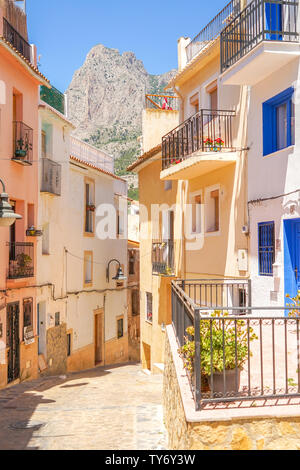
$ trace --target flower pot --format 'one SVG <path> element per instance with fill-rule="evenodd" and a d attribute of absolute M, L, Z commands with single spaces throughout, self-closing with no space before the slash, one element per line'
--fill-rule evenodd
<path fill-rule="evenodd" d="M 225 379 L 226 377 L 225 392 L 226 396 L 232 395 L 233 396 L 237 394 L 239 390 L 240 384 L 240 376 L 242 370 L 238 369 L 237 374 L 237 384 L 236 381 L 236 370 L 225 370 Z M 224 372 L 213 373 L 213 391 L 214 395 L 216 395 L 220 397 L 224 396 Z M 209 376 L 209 383 L 211 386 L 211 380 Z"/>
<path fill-rule="evenodd" d="M 25 158 L 27 154 L 26 150 L 22 150 L 19 149 L 15 150 L 15 157 L 18 158 Z"/>

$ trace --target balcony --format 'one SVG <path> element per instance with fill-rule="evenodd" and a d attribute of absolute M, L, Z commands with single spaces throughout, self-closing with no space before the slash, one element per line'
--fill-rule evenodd
<path fill-rule="evenodd" d="M 227 4 L 221 12 L 193 39 L 191 41 L 186 48 L 187 61 L 189 62 L 197 55 L 210 43 L 219 37 L 221 32 L 228 23 L 239 13 L 240 9 L 240 0 L 232 0 Z"/>
<path fill-rule="evenodd" d="M 145 97 L 146 109 L 150 109 L 166 111 L 178 111 L 179 109 L 179 100 L 178 96 L 170 95 L 145 94 L 147 95 Z"/>
<path fill-rule="evenodd" d="M 14 135 L 13 144 L 14 142 L 13 149 L 13 155 L 12 160 L 20 164 L 25 165 L 32 165 L 33 157 L 33 130 L 28 126 L 22 122 L 17 121 L 13 123 L 13 137 Z"/>
<path fill-rule="evenodd" d="M 165 241 L 159 241 L 153 242 L 152 247 L 152 268 L 153 274 L 169 275 L 170 276 L 174 274 L 174 241 L 170 240 Z"/>
<path fill-rule="evenodd" d="M 194 115 L 162 138 L 162 168 L 161 179 L 188 179 L 203 175 L 207 173 L 236 162 L 236 150 L 233 144 L 233 120 L 235 116 L 235 111 L 207 110 L 204 109 Z"/>
<path fill-rule="evenodd" d="M 60 112 L 61 114 L 65 114 L 66 110 L 65 103 L 65 95 L 58 90 L 54 87 L 52 85 L 51 89 L 48 88 L 44 86 L 40 86 L 40 96 L 41 100 L 42 100 L 53 108 Z"/>
<path fill-rule="evenodd" d="M 16 29 L 14 29 L 12 25 L 4 18 L 3 19 L 3 37 L 14 47 L 19 52 L 30 62 L 31 60 L 31 47 L 29 43 L 20 35 Z"/>
<path fill-rule="evenodd" d="M 299 35 L 297 27 L 298 7 L 298 1 L 278 1 L 254 0 L 221 32 L 221 68 L 223 84 L 240 85 L 255 85 L 284 66 L 300 54 L 299 47 Z"/>
<path fill-rule="evenodd" d="M 16 242 L 14 243 L 8 243 L 9 251 L 9 262 L 8 279 L 18 279 L 34 277 L 34 243 L 24 243 Z"/>
<path fill-rule="evenodd" d="M 299 308 L 289 307 L 290 316 L 286 316 L 287 307 L 252 307 L 247 296 L 243 307 L 224 306 L 224 296 L 213 302 L 216 307 L 207 312 L 207 307 L 201 307 L 198 293 L 203 287 L 203 281 L 172 281 L 172 323 L 178 346 L 182 348 L 181 355 L 194 400 L 196 410 L 208 413 L 221 413 L 223 419 L 234 408 L 243 410 L 247 401 L 252 402 L 252 406 L 258 406 L 257 401 L 264 407 L 280 405 L 279 399 L 285 399 L 284 404 L 290 404 L 292 399 L 300 396 L 300 356 L 299 351 L 300 321 Z M 236 280 L 231 284 L 239 286 L 240 281 Z M 189 287 L 193 285 L 193 292 L 189 295 Z"/>
<path fill-rule="evenodd" d="M 42 160 L 42 166 L 41 187 L 40 192 L 61 196 L 61 178 L 62 166 L 56 162 L 48 158 L 44 157 Z"/>

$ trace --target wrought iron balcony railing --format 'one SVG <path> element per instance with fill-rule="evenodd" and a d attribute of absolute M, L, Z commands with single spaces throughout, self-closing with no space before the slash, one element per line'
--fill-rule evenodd
<path fill-rule="evenodd" d="M 187 344 L 187 348 L 180 353 L 186 368 L 197 411 L 215 403 L 225 408 L 231 402 L 231 407 L 238 407 L 245 401 L 264 400 L 266 406 L 271 399 L 270 404 L 274 404 L 274 399 L 300 397 L 300 307 L 253 307 L 246 305 L 247 315 L 239 315 L 245 312 L 245 306 L 239 307 L 228 306 L 215 308 L 213 312 L 202 306 L 187 294 L 187 282 L 200 286 L 202 281 L 172 281 L 172 322 L 175 335 L 180 349 Z"/>
<path fill-rule="evenodd" d="M 44 86 L 40 86 L 40 98 L 49 105 L 58 111 L 62 114 L 65 114 L 66 109 L 65 108 L 65 95 L 58 90 L 54 87 L 50 89 Z"/>
<path fill-rule="evenodd" d="M 162 166 L 163 170 L 177 164 L 190 157 L 193 153 L 198 151 L 203 152 L 210 152 L 233 151 L 232 120 L 235 116 L 235 111 L 209 110 L 203 109 L 184 122 L 179 126 L 162 138 Z"/>
<path fill-rule="evenodd" d="M 12 160 L 16 161 L 25 165 L 31 165 L 33 160 L 33 130 L 28 126 L 22 122 L 18 121 L 13 123 L 13 155 Z"/>
<path fill-rule="evenodd" d="M 187 59 L 189 63 L 206 45 L 218 38 L 221 32 L 228 23 L 239 13 L 240 9 L 240 0 L 231 0 L 218 15 L 193 39 L 191 41 L 186 48 Z"/>
<path fill-rule="evenodd" d="M 61 178 L 62 166 L 56 162 L 48 158 L 42 158 L 42 167 L 41 188 L 41 192 L 49 193 L 54 195 L 61 196 Z"/>
<path fill-rule="evenodd" d="M 168 240 L 166 241 L 161 241 L 153 242 L 152 247 L 152 269 L 153 273 L 157 274 L 170 275 L 174 274 L 174 240 Z"/>
<path fill-rule="evenodd" d="M 24 243 L 16 242 L 14 243 L 8 243 L 9 251 L 9 260 L 8 279 L 16 279 L 34 277 L 34 243 Z"/>
<path fill-rule="evenodd" d="M 292 0 L 282 1 L 284 0 L 252 0 L 243 11 L 236 16 L 233 20 L 221 33 L 221 72 L 225 71 L 252 50 L 258 44 L 263 41 L 299 42 L 299 35 L 297 27 L 298 9 L 298 1 Z"/>
<path fill-rule="evenodd" d="M 5 18 L 3 18 L 3 37 L 13 46 L 29 61 L 31 61 L 31 46 Z"/>
<path fill-rule="evenodd" d="M 179 99 L 177 96 L 167 95 L 147 94 L 145 98 L 146 98 L 146 109 L 157 109 L 166 111 L 179 110 Z"/>

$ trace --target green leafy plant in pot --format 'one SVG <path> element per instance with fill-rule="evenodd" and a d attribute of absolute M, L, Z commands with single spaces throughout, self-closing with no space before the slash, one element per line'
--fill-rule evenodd
<path fill-rule="evenodd" d="M 17 272 L 19 276 L 26 276 L 28 268 L 32 262 L 32 258 L 28 255 L 24 253 L 21 253 L 17 255 Z"/>
<path fill-rule="evenodd" d="M 200 321 L 201 363 L 202 385 L 213 383 L 213 392 L 215 396 L 222 395 L 224 391 L 224 363 L 225 365 L 226 393 L 230 394 L 238 391 L 240 383 L 240 374 L 244 364 L 248 358 L 248 354 L 252 355 L 248 347 L 248 326 L 246 320 L 230 320 L 229 314 L 216 311 L 211 315 L 212 320 L 206 319 Z M 184 362 L 184 366 L 194 377 L 195 341 L 194 339 L 195 335 L 194 327 L 190 327 L 186 330 L 188 335 L 185 345 L 179 351 Z M 249 327 L 249 338 L 250 342 L 259 339 L 254 332 L 253 328 Z M 225 318 L 224 323 L 222 318 Z"/>
<path fill-rule="evenodd" d="M 21 137 L 17 142 L 17 145 L 15 151 L 15 157 L 20 159 L 24 159 L 27 155 L 28 154 L 29 146 L 28 142 L 23 140 Z"/>

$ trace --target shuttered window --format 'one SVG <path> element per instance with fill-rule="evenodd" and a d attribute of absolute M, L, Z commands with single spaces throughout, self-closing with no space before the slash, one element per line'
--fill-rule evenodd
<path fill-rule="evenodd" d="M 274 222 L 267 222 L 265 223 L 260 223 L 258 226 L 258 235 L 259 267 L 259 274 L 262 276 L 273 276 L 273 266 L 275 259 L 275 226 Z"/>

